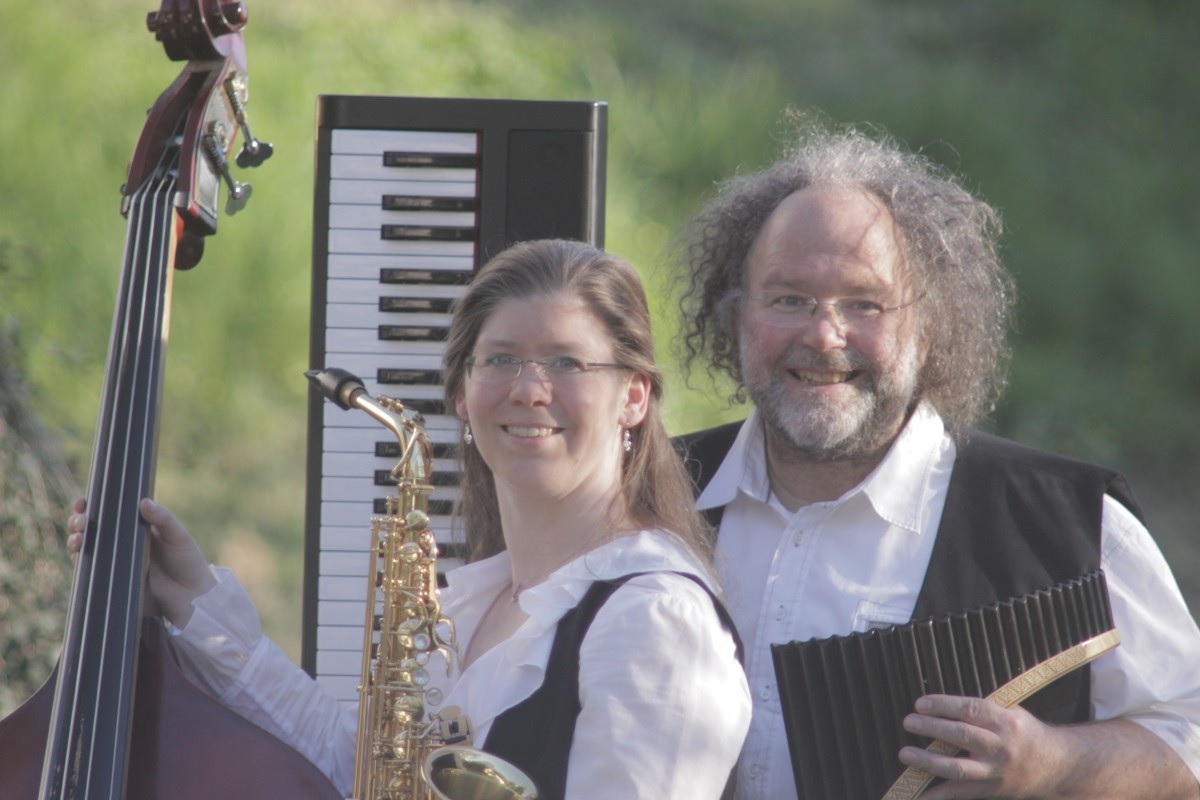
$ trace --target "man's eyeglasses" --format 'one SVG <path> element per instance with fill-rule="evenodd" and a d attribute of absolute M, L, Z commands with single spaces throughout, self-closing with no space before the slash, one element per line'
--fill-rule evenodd
<path fill-rule="evenodd" d="M 469 357 L 465 360 L 468 376 L 484 383 L 500 384 L 514 381 L 520 376 L 525 365 L 532 365 L 542 379 L 554 383 L 570 383 L 593 371 L 603 369 L 623 369 L 623 365 L 613 363 L 585 362 L 570 356 L 557 356 L 540 359 L 522 359 L 506 354 L 498 354 L 481 358 Z"/>
<path fill-rule="evenodd" d="M 845 298 L 828 301 L 822 301 L 805 295 L 782 291 L 771 291 L 756 294 L 740 292 L 740 296 L 752 302 L 755 318 L 764 324 L 782 328 L 803 328 L 815 318 L 818 307 L 827 306 L 842 330 L 853 328 L 861 330 L 875 323 L 886 314 L 908 308 L 923 299 L 924 293 L 905 303 L 889 306 L 878 301 L 862 298 Z"/>

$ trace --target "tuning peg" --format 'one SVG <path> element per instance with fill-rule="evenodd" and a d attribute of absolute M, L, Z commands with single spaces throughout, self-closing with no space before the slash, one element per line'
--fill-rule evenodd
<path fill-rule="evenodd" d="M 228 196 L 225 209 L 227 214 L 232 215 L 244 208 L 252 192 L 251 184 L 236 181 L 233 177 L 225 153 L 226 139 L 223 125 L 214 122 L 202 136 L 202 144 L 213 170 L 221 176 L 228 188 Z"/>
<path fill-rule="evenodd" d="M 236 159 L 237 165 L 242 168 L 257 167 L 273 154 L 273 148 L 270 143 L 259 141 L 253 134 L 249 125 L 245 105 L 248 92 L 244 74 L 238 73 L 225 80 L 225 89 L 232 110 L 243 136 L 243 147 Z"/>

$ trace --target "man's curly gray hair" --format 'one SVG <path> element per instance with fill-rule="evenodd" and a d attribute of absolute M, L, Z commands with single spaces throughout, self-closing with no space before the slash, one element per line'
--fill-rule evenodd
<path fill-rule="evenodd" d="M 819 122 L 801 118 L 795 145 L 776 163 L 760 172 L 735 177 L 720 185 L 713 199 L 683 228 L 678 246 L 684 291 L 680 304 L 682 316 L 678 345 L 684 365 L 690 371 L 703 362 L 710 377 L 725 371 L 738 386 L 730 401 L 745 401 L 733 299 L 742 288 L 747 258 L 761 228 L 781 201 L 796 191 L 810 187 L 858 187 L 878 197 L 889 209 L 900 235 L 909 285 L 924 298 L 916 307 L 921 333 L 929 347 L 918 383 L 918 397 L 932 403 L 956 435 L 992 410 L 1004 387 L 1009 353 L 1006 341 L 1015 300 L 1015 285 L 998 258 L 999 216 L 991 206 L 969 193 L 948 171 L 919 154 L 906 151 L 885 135 L 869 136 L 853 128 L 833 129 Z"/>

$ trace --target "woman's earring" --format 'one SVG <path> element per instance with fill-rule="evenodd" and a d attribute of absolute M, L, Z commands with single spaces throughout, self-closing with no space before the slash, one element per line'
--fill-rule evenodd
<path fill-rule="evenodd" d="M 632 452 L 632 439 L 629 427 L 625 428 L 623 434 L 623 448 L 626 453 Z"/>
<path fill-rule="evenodd" d="M 473 442 L 473 435 L 472 435 L 469 423 L 466 423 L 464 428 L 463 439 L 464 443 L 469 447 Z"/>

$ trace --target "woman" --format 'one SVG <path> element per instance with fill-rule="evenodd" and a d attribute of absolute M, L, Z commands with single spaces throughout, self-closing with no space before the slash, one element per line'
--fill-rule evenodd
<path fill-rule="evenodd" d="M 473 724 L 474 746 L 496 753 L 533 775 L 543 798 L 718 798 L 736 759 L 751 716 L 748 692 L 734 640 L 712 593 L 709 535 L 694 510 L 690 485 L 660 421 L 662 377 L 654 365 L 649 315 L 640 281 L 628 263 L 582 243 L 541 240 L 507 249 L 483 268 L 456 307 L 444 359 L 445 399 L 464 422 L 462 511 L 472 562 L 449 573 L 442 611 L 456 623 L 462 654 L 456 673 L 445 685 L 445 707 L 458 706 Z M 295 745 L 345 790 L 352 779 L 355 719 L 263 637 L 250 604 L 230 573 L 209 569 L 188 534 L 165 509 L 147 502 L 142 508 L 156 535 L 150 589 L 173 628 L 175 648 L 186 671 L 238 711 Z M 83 529 L 77 514 L 71 530 Z"/>

